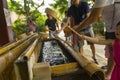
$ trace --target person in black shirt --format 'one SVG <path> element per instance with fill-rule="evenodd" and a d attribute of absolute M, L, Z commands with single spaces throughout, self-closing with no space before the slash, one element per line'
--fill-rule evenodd
<path fill-rule="evenodd" d="M 47 25 L 49 29 L 49 33 L 50 37 L 56 37 L 57 36 L 57 32 L 56 34 L 57 30 L 56 28 L 58 27 L 58 29 L 59 29 L 57 21 L 52 15 L 48 14 L 47 13 L 47 17 L 48 17 L 45 23 L 46 27 Z"/>

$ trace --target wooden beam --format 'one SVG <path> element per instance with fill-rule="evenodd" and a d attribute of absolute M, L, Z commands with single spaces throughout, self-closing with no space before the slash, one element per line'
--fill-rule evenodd
<path fill-rule="evenodd" d="M 4 45 L 5 46 L 0 47 L 0 55 L 4 54 L 5 52 L 20 44 L 29 38 L 33 36 L 34 35 L 31 35 L 26 38 L 21 40 L 19 40 L 19 41 L 8 44 Z"/>
<path fill-rule="evenodd" d="M 74 62 L 73 63 L 61 64 L 62 65 L 51 66 L 51 74 L 54 76 L 58 76 L 72 73 L 76 72 L 79 68 L 78 63 Z"/>
<path fill-rule="evenodd" d="M 12 26 L 11 23 L 10 15 L 7 4 L 7 0 L 0 0 L 0 46 L 1 46 L 8 43 L 13 41 L 13 34 L 11 26 Z"/>

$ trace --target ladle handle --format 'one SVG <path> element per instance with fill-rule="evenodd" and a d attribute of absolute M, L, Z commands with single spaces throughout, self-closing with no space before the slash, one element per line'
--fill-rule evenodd
<path fill-rule="evenodd" d="M 70 30 L 74 32 L 77 36 L 81 37 L 81 35 L 76 31 L 72 28 L 67 26 Z"/>

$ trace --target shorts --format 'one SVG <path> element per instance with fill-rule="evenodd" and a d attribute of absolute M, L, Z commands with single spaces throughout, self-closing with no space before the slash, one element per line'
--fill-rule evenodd
<path fill-rule="evenodd" d="M 115 39 L 116 38 L 115 33 L 116 32 L 105 32 L 105 38 L 108 39 Z"/>
<path fill-rule="evenodd" d="M 94 37 L 94 33 L 92 28 L 88 29 L 90 30 L 83 30 L 78 33 L 91 37 Z M 81 40 L 78 36 L 78 41 L 77 39 L 79 47 L 81 46 L 81 48 L 84 44 L 84 40 Z M 94 43 L 92 43 L 87 41 L 87 44 L 90 44 L 88 45 L 92 44 Z"/>

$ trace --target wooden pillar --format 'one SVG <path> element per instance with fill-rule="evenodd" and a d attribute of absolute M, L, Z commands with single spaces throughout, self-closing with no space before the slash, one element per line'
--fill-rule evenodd
<path fill-rule="evenodd" d="M 0 46 L 1 46 L 12 41 L 13 41 L 13 32 L 11 26 L 11 22 L 10 15 L 7 4 L 7 0 L 0 0 Z"/>

